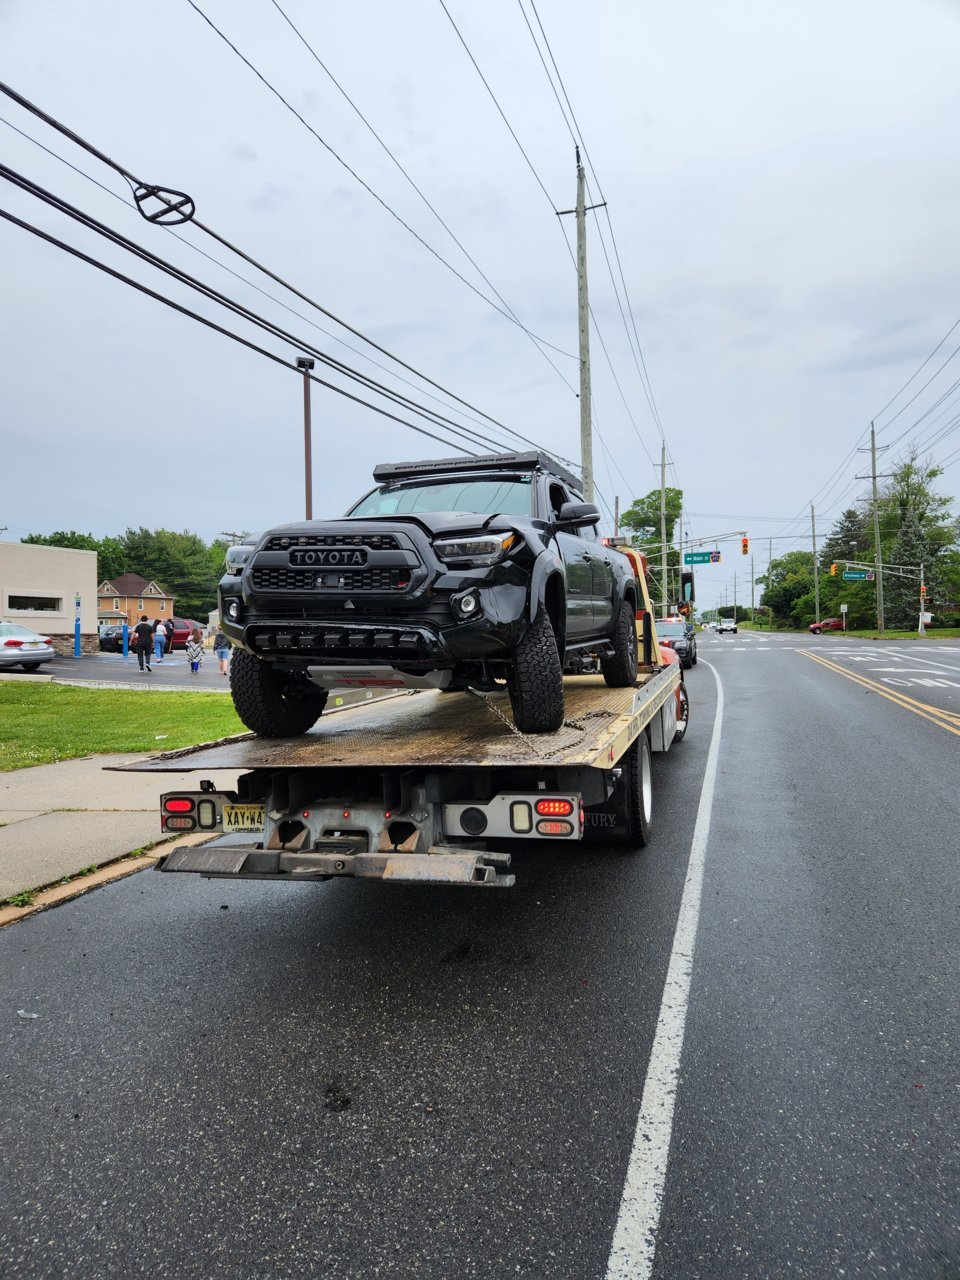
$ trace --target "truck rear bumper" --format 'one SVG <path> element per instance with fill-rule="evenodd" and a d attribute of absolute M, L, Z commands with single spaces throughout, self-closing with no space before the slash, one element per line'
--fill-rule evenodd
<path fill-rule="evenodd" d="M 373 879 L 397 883 L 426 883 L 508 888 L 513 886 L 516 877 L 507 873 L 511 858 L 509 853 L 435 848 L 424 853 L 392 852 L 355 852 L 348 841 L 341 841 L 338 847 L 304 852 L 264 850 L 257 832 L 247 837 L 234 835 L 215 838 L 201 845 L 177 849 L 158 864 L 159 871 L 195 873 L 210 878 L 282 880 L 288 882 L 346 877 Z"/>

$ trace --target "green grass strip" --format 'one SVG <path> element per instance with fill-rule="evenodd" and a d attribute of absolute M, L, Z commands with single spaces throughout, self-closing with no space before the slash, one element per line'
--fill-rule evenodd
<path fill-rule="evenodd" d="M 156 695 L 146 690 L 104 690 L 52 684 L 32 685 L 25 682 L 0 683 L 0 772 L 90 755 L 133 752 L 161 752 L 247 731 L 233 709 L 232 701 L 217 693 L 186 692 Z"/>

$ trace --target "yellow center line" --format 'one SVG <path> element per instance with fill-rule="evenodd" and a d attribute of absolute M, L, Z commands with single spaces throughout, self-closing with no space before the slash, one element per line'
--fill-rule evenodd
<path fill-rule="evenodd" d="M 918 701 L 896 691 L 891 690 L 860 674 L 849 671 L 842 667 L 817 654 L 802 649 L 803 654 L 815 662 L 853 681 L 869 691 L 876 693 L 899 706 L 928 720 L 956 736 L 960 737 L 960 715 Z"/>

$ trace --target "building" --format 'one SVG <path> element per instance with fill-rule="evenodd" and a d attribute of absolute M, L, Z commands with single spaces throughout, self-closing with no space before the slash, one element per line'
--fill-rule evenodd
<path fill-rule="evenodd" d="M 93 551 L 52 547 L 25 543 L 0 541 L 0 616 L 5 621 L 15 622 L 50 637 L 59 653 L 72 655 L 74 651 L 75 623 L 79 618 L 82 653 L 98 652 L 97 554 Z"/>
<path fill-rule="evenodd" d="M 165 621 L 173 617 L 175 598 L 155 582 L 134 573 L 126 573 L 115 579 L 102 582 L 97 591 L 97 613 L 99 626 L 113 624 L 121 626 L 125 620 L 131 627 L 135 625 L 145 612 L 152 623 L 157 617 Z"/>

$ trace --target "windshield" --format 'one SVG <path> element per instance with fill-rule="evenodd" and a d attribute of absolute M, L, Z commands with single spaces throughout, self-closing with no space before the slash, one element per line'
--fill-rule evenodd
<path fill-rule="evenodd" d="M 532 492 L 531 477 L 514 476 L 479 480 L 457 480 L 386 486 L 372 492 L 347 513 L 350 517 L 375 516 L 459 511 L 480 514 L 532 515 Z"/>
<path fill-rule="evenodd" d="M 681 623 L 667 622 L 661 621 L 656 624 L 656 628 L 658 636 L 669 638 L 676 638 L 685 637 L 687 633 L 685 625 Z"/>

